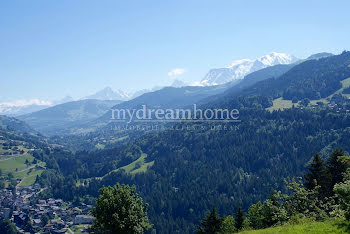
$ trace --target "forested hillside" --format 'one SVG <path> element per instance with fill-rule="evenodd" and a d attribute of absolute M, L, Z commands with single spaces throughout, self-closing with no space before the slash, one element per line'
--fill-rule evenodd
<path fill-rule="evenodd" d="M 205 218 L 201 221 L 196 230 L 196 234 L 211 233 L 233 233 L 247 230 L 243 233 L 348 233 L 350 229 L 350 190 L 350 157 L 341 149 L 337 147 L 324 161 L 320 156 L 318 152 L 314 155 L 311 162 L 307 165 L 307 171 L 303 176 L 304 180 L 300 177 L 285 181 L 288 192 L 286 194 L 275 189 L 268 199 L 252 204 L 246 213 L 241 207 L 239 202 L 236 213 L 231 215 L 222 217 L 216 210 L 215 205 L 207 214 Z M 260 229 L 262 230 L 251 231 L 255 229 Z"/>
<path fill-rule="evenodd" d="M 350 119 L 348 115 L 324 110 L 317 111 L 292 109 L 281 112 L 270 113 L 263 110 L 248 110 L 242 113 L 242 123 L 238 126 L 233 126 L 232 130 L 180 131 L 161 132 L 143 137 L 127 147 L 96 153 L 79 152 L 74 155 L 62 152 L 53 152 L 51 160 L 55 159 L 56 163 L 51 161 L 52 169 L 59 169 L 65 177 L 57 178 L 56 173 L 45 172 L 42 177 L 43 183 L 49 178 L 55 196 L 70 200 L 88 195 L 96 196 L 98 188 L 102 185 L 112 185 L 117 181 L 122 183 L 135 184 L 143 198 L 150 204 L 149 211 L 150 219 L 162 233 L 178 230 L 191 231 L 197 222 L 209 208 L 214 203 L 222 214 L 230 214 L 235 208 L 237 200 L 241 200 L 244 207 L 269 196 L 273 188 L 283 188 L 283 178 L 293 177 L 304 172 L 305 166 L 310 159 L 310 153 L 321 151 L 325 155 L 335 146 L 340 146 L 349 152 L 349 146 L 346 140 L 350 138 L 350 129 L 343 126 L 350 126 Z M 148 168 L 147 172 L 133 175 L 119 171 L 103 177 L 108 172 L 129 164 L 141 156 L 141 152 L 147 153 L 147 162 L 154 161 L 153 167 Z M 77 177 L 83 179 L 100 177 L 96 179 L 82 180 L 89 186 L 75 187 Z"/>

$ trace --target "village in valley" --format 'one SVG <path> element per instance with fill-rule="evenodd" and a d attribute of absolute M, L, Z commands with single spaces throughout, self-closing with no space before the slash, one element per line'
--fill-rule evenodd
<path fill-rule="evenodd" d="M 24 233 L 29 231 L 37 233 L 76 233 L 88 232 L 89 225 L 93 222 L 94 218 L 89 213 L 91 208 L 92 207 L 83 203 L 76 206 L 74 206 L 70 203 L 65 202 L 60 199 L 56 199 L 50 198 L 45 200 L 41 200 L 38 198 L 41 192 L 45 190 L 45 188 L 40 188 L 38 184 L 31 186 L 15 187 L 13 190 L 5 189 L 0 190 L 0 219 L 9 219 L 15 224 L 18 231 Z"/>
<path fill-rule="evenodd" d="M 28 136 L 12 131 L 5 132 L 0 129 L 0 220 L 9 220 L 15 224 L 17 230 L 22 233 L 81 233 L 88 232 L 89 225 L 93 222 L 94 218 L 90 214 L 91 206 L 81 203 L 73 204 L 69 202 L 65 202 L 60 199 L 49 198 L 41 195 L 47 188 L 37 183 L 37 179 L 46 169 L 46 163 L 34 157 L 35 151 L 42 152 L 37 142 L 30 142 Z"/>

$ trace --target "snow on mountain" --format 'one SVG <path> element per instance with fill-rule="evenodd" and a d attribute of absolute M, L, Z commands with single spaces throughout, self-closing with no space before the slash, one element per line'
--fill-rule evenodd
<path fill-rule="evenodd" d="M 270 66 L 273 66 L 279 64 L 288 64 L 296 62 L 298 59 L 292 55 L 281 53 L 273 52 L 269 54 L 256 59 L 244 59 L 233 61 L 229 66 L 222 68 L 211 69 L 203 79 L 200 83 L 200 85 L 205 86 L 217 85 L 226 83 L 235 80 L 239 79 L 243 79 L 248 74 Z"/>
<path fill-rule="evenodd" d="M 0 115 L 15 116 L 16 116 L 29 113 L 36 111 L 38 111 L 46 108 L 52 106 L 52 102 L 48 101 L 45 101 L 37 99 L 31 99 L 29 100 L 18 100 L 10 102 L 1 102 L 0 105 Z"/>
<path fill-rule="evenodd" d="M 89 99 L 106 100 L 126 100 L 130 99 L 130 95 L 120 90 L 114 91 L 112 88 L 108 87 L 104 88 L 104 89 L 99 91 L 92 95 L 84 97 L 84 98 L 81 99 Z"/>
<path fill-rule="evenodd" d="M 71 96 L 67 96 L 63 98 L 63 99 L 50 101 L 46 100 L 34 99 L 26 99 L 28 100 L 23 99 L 5 102 L 0 102 L 0 115 L 15 116 L 23 115 L 42 110 L 43 109 L 56 105 L 68 102 L 74 101 L 74 100 Z"/>

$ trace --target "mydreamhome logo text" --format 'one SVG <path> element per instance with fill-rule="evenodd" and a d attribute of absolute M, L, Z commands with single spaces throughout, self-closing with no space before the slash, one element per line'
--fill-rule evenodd
<path fill-rule="evenodd" d="M 138 123 L 143 122 L 178 122 L 176 121 L 186 122 L 240 122 L 238 109 L 224 109 L 208 108 L 204 109 L 198 108 L 196 104 L 193 104 L 192 108 L 184 108 L 176 109 L 168 108 L 164 109 L 160 108 L 148 108 L 147 105 L 143 105 L 138 109 L 130 109 L 126 108 L 116 109 L 111 109 L 111 120 L 117 122 L 122 122 L 130 124 L 134 122 Z"/>

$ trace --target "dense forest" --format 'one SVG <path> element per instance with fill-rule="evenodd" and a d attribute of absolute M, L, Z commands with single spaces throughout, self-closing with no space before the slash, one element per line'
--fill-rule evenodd
<path fill-rule="evenodd" d="M 284 193 L 275 190 L 265 201 L 252 204 L 246 213 L 241 207 L 239 202 L 236 214 L 222 217 L 218 213 L 214 205 L 212 209 L 200 223 L 196 230 L 197 234 L 212 233 L 225 234 L 238 232 L 242 230 L 264 229 L 264 233 L 282 233 L 293 230 L 292 233 L 342 233 L 349 232 L 350 226 L 350 222 L 344 222 L 344 220 L 350 221 L 349 184 L 350 180 L 350 157 L 345 155 L 345 152 L 341 149 L 335 149 L 328 157 L 325 162 L 317 152 L 313 157 L 312 161 L 307 167 L 307 171 L 304 175 L 304 183 L 301 178 L 295 179 L 286 182 L 288 193 Z M 280 226 L 280 231 L 275 230 L 266 228 Z M 311 225 L 315 225 L 317 230 L 309 228 Z"/>

